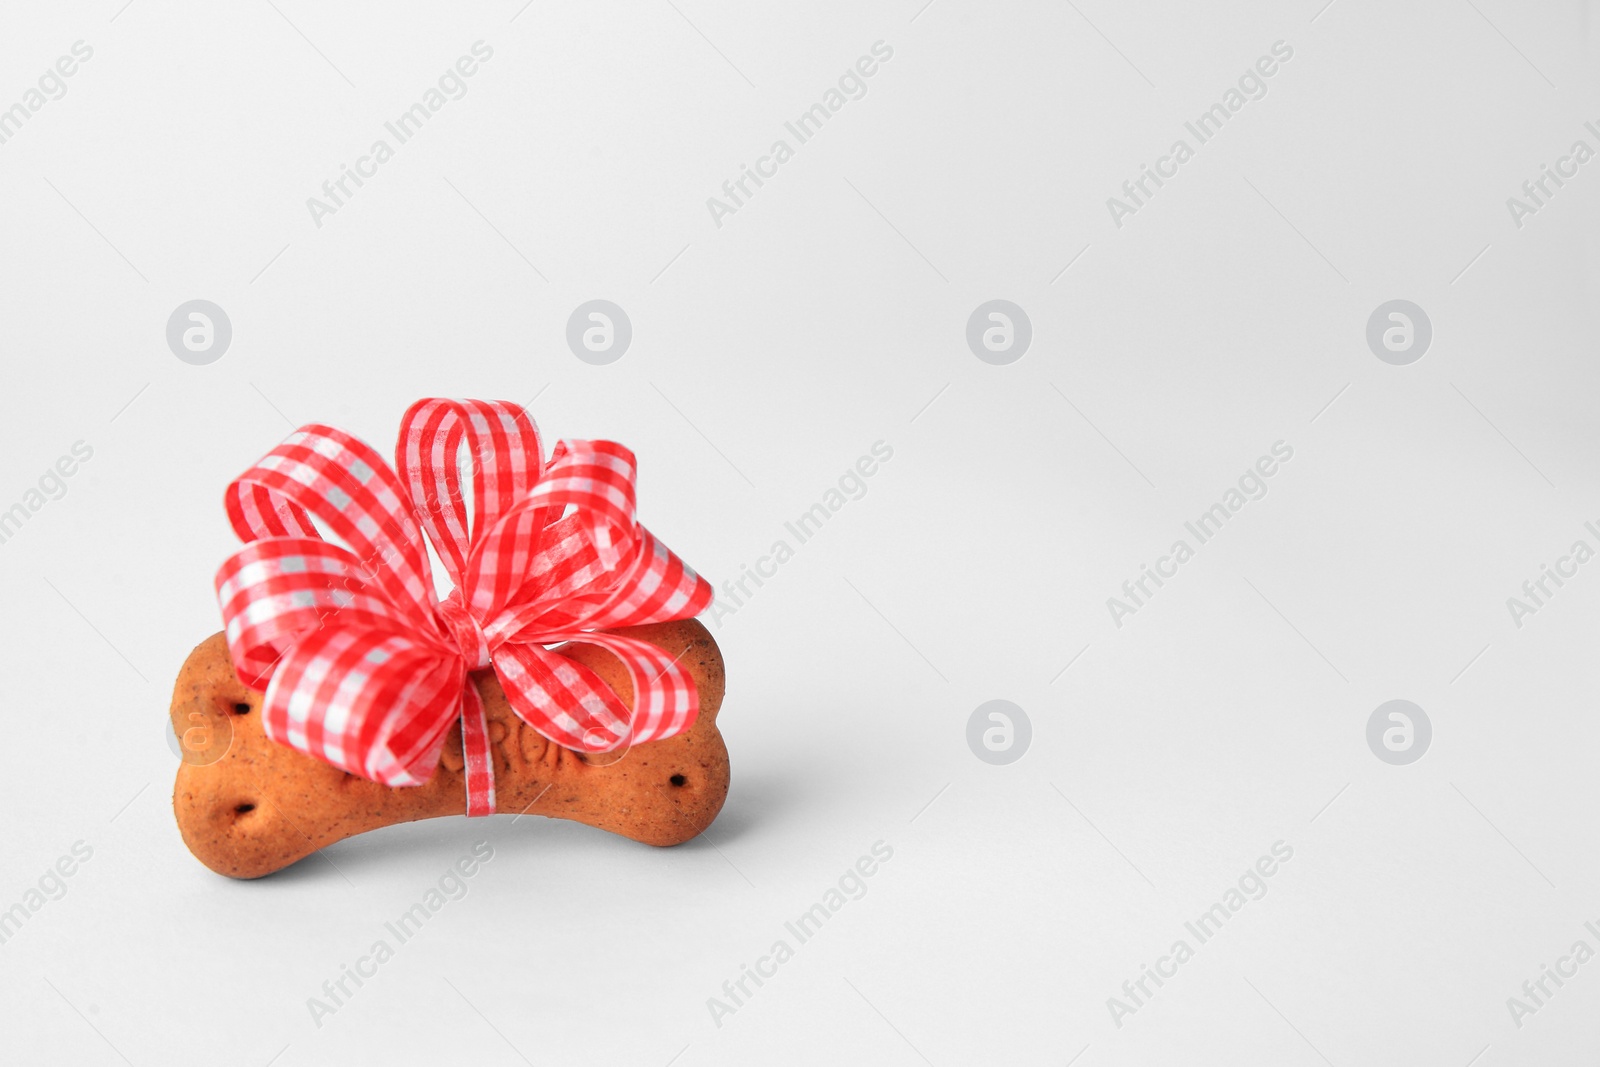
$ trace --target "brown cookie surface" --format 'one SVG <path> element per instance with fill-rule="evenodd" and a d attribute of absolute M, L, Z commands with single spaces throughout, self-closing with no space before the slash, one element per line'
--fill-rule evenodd
<path fill-rule="evenodd" d="M 172 800 L 183 840 L 198 859 L 217 873 L 250 879 L 277 871 L 332 843 L 374 828 L 466 812 L 460 729 L 451 728 L 433 778 L 420 787 L 390 787 L 353 776 L 267 738 L 261 728 L 261 694 L 246 688 L 235 674 L 223 635 L 218 632 L 191 652 L 176 681 L 170 715 L 178 736 L 211 737 L 220 758 L 208 751 L 180 765 Z M 729 758 L 715 720 L 726 689 L 721 654 L 706 627 L 692 619 L 610 631 L 653 643 L 675 656 L 692 673 L 699 692 L 700 714 L 688 732 L 614 753 L 583 755 L 550 742 L 514 715 L 492 670 L 472 675 L 485 704 L 494 763 L 497 811 L 570 819 L 656 846 L 686 842 L 710 825 L 722 807 L 729 785 Z M 631 708 L 634 694 L 629 673 L 614 656 L 592 646 L 575 645 L 562 652 L 592 670 Z"/>

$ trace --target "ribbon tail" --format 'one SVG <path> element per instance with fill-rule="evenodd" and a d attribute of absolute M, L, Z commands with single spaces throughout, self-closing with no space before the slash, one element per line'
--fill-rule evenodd
<path fill-rule="evenodd" d="M 496 813 L 496 802 L 492 751 L 488 733 L 485 707 L 475 684 L 469 676 L 465 682 L 462 699 L 461 718 L 465 785 L 467 793 L 467 816 L 480 817 Z"/>

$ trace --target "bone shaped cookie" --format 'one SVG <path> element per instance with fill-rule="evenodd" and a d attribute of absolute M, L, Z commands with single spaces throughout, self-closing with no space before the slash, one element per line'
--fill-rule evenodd
<path fill-rule="evenodd" d="M 260 722 L 261 694 L 245 687 L 235 673 L 223 635 L 218 633 L 193 650 L 178 676 L 170 714 L 177 735 L 213 739 L 203 752 L 189 748 L 176 778 L 173 802 L 182 839 L 199 860 L 218 874 L 251 879 L 275 872 L 332 843 L 385 825 L 466 813 L 460 731 L 450 730 L 435 774 L 421 787 L 390 787 L 352 775 L 266 738 Z M 725 690 L 722 658 L 713 638 L 700 622 L 692 619 L 609 630 L 651 643 L 671 653 L 691 672 L 699 693 L 699 716 L 689 731 L 613 753 L 581 754 L 552 743 L 520 720 L 511 709 L 492 670 L 475 671 L 472 677 L 485 705 L 492 748 L 498 811 L 570 819 L 658 847 L 686 842 L 710 825 L 721 809 L 729 787 L 729 756 L 715 721 Z M 593 671 L 632 708 L 633 688 L 628 672 L 614 656 L 590 645 L 571 645 L 562 652 Z"/>

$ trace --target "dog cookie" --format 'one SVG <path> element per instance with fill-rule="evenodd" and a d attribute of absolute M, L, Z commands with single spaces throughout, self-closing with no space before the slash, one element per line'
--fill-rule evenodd
<path fill-rule="evenodd" d="M 248 880 L 277 871 L 332 843 L 382 826 L 466 813 L 460 732 L 451 733 L 432 779 L 418 787 L 390 787 L 354 776 L 266 738 L 261 727 L 261 694 L 247 689 L 236 675 L 220 632 L 194 649 L 178 676 L 171 708 L 172 725 L 181 737 L 196 728 L 227 750 L 219 759 L 210 752 L 180 766 L 172 799 L 183 841 L 200 861 L 217 873 Z M 724 692 L 723 658 L 709 632 L 695 619 L 617 630 L 661 647 L 689 669 L 699 691 L 700 709 L 695 724 L 686 732 L 616 752 L 588 755 L 555 745 L 514 715 L 492 671 L 473 673 L 487 713 L 500 812 L 570 819 L 655 846 L 687 842 L 711 824 L 721 809 L 729 787 L 729 760 L 716 720 Z M 564 653 L 592 670 L 631 707 L 632 682 L 615 656 L 582 644 Z"/>
<path fill-rule="evenodd" d="M 393 466 L 362 440 L 325 424 L 304 425 L 229 485 L 224 498 L 229 521 L 244 545 L 224 562 L 214 579 L 225 629 L 195 649 L 179 674 L 169 715 L 185 749 L 172 800 L 182 838 L 203 864 L 228 877 L 255 878 L 280 869 L 333 842 L 383 826 L 446 815 L 535 814 L 571 819 L 657 846 L 687 842 L 717 817 L 729 787 L 728 756 L 715 722 L 725 687 L 720 651 L 696 617 L 711 604 L 713 588 L 637 520 L 634 453 L 612 441 L 561 440 L 546 459 L 537 428 L 522 407 L 500 401 L 424 399 L 403 416 Z"/>

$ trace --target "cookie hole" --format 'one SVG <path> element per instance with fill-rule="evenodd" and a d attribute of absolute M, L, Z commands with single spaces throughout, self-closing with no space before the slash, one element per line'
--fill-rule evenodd
<path fill-rule="evenodd" d="M 249 713 L 252 709 L 248 703 L 238 702 L 233 705 L 233 713 L 237 715 L 244 715 Z"/>
<path fill-rule="evenodd" d="M 687 784 L 687 778 L 682 774 L 674 774 L 669 779 L 669 783 L 675 787 L 681 787 Z"/>
<path fill-rule="evenodd" d="M 254 811 L 256 806 L 252 803 L 242 803 L 235 806 L 234 810 L 237 815 L 243 815 Z"/>

